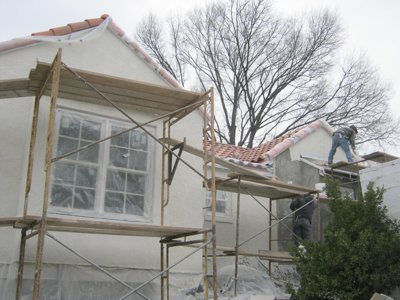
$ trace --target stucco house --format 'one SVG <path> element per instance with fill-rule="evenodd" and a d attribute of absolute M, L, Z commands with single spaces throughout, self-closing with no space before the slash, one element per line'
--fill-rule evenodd
<path fill-rule="evenodd" d="M 232 254 L 255 255 L 265 250 L 286 251 L 291 241 L 291 218 L 279 221 L 290 213 L 288 209 L 291 197 L 314 191 L 328 173 L 341 179 L 344 190 L 354 194 L 358 174 L 353 170 L 328 168 L 324 165 L 331 143 L 332 128 L 322 119 L 252 149 L 215 143 L 215 165 L 206 167 L 203 148 L 210 149 L 212 143 L 203 140 L 204 114 L 199 100 L 211 97 L 209 93 L 196 93 L 185 90 L 116 25 L 107 14 L 98 18 L 90 19 L 0 43 L 0 114 L 3 125 L 0 130 L 2 145 L 0 149 L 0 185 L 2 208 L 0 214 L 0 299 L 13 299 L 17 290 L 22 299 L 30 298 L 36 284 L 41 214 L 47 197 L 46 218 L 51 234 L 45 238 L 41 267 L 40 296 L 58 299 L 89 299 L 118 299 L 136 287 L 149 282 L 140 292 L 130 293 L 127 299 L 161 299 L 159 273 L 174 264 L 173 277 L 161 276 L 161 291 L 168 284 L 171 294 L 180 297 L 190 288 L 196 287 L 211 278 L 215 259 L 207 252 L 214 224 L 217 250 L 227 255 L 227 260 L 219 260 L 219 266 L 234 261 Z M 62 65 L 56 108 L 52 114 L 53 98 L 45 74 L 52 70 L 57 57 L 61 57 Z M 216 178 L 216 204 L 214 216 L 211 208 L 212 193 L 203 187 L 211 182 L 201 174 L 205 169 Z M 321 238 L 325 210 L 322 201 L 314 223 L 314 239 Z M 54 116 L 54 141 L 48 150 L 51 115 Z M 339 148 L 334 161 L 345 161 L 344 152 Z M 25 246 L 23 277 L 21 270 L 21 245 Z M 104 100 L 117 98 L 117 109 Z M 39 106 L 35 95 L 42 93 L 41 86 L 45 91 Z M 169 155 L 166 147 L 180 153 L 175 157 Z M 90 265 L 89 261 L 105 268 L 100 271 Z M 17 278 L 23 278 L 22 285 L 18 290 Z M 171 125 L 170 114 L 178 110 Z M 204 242 L 195 252 L 192 246 Z M 48 158 L 53 165 L 48 172 Z"/>
<path fill-rule="evenodd" d="M 313 190 L 271 180 L 271 165 L 262 163 L 249 165 L 247 161 L 233 160 L 216 151 L 216 161 L 203 150 L 205 120 L 209 118 L 200 107 L 212 98 L 212 92 L 198 93 L 185 90 L 116 25 L 107 14 L 99 18 L 89 19 L 0 43 L 0 115 L 4 125 L 0 130 L 3 145 L 0 150 L 0 184 L 2 209 L 0 213 L 0 275 L 0 299 L 46 298 L 63 299 L 121 299 L 161 299 L 166 293 L 179 297 L 212 279 L 214 299 L 216 295 L 216 248 L 231 251 L 235 247 L 236 223 L 236 184 L 212 194 L 214 177 L 224 178 L 234 172 L 266 181 L 262 187 L 252 186 L 266 206 L 270 197 L 283 198 Z M 253 239 L 252 243 L 241 246 L 241 250 L 252 253 L 268 248 L 270 232 L 265 230 L 269 225 L 269 216 L 247 194 L 242 204 L 240 240 Z M 210 208 L 216 196 L 216 209 Z M 207 169 L 210 178 L 201 173 Z M 252 238 L 261 229 L 263 234 Z"/>
<path fill-rule="evenodd" d="M 163 137 L 163 115 L 181 107 L 188 98 L 192 102 L 199 98 L 199 94 L 186 91 L 164 70 L 153 61 L 136 43 L 129 39 L 108 15 L 73 23 L 28 36 L 0 43 L 1 118 L 3 125 L 0 134 L 3 143 L 0 152 L 1 203 L 0 252 L 0 299 L 13 299 L 16 292 L 21 231 L 16 229 L 21 216 L 41 216 L 44 204 L 46 175 L 46 151 L 52 96 L 44 95 L 36 112 L 34 95 L 41 91 L 29 91 L 35 82 L 46 85 L 41 72 L 51 70 L 51 64 L 60 53 L 63 71 L 66 75 L 70 70 L 84 70 L 86 78 L 80 78 L 83 83 L 66 91 L 62 80 L 71 80 L 72 75 L 61 76 L 54 122 L 53 158 L 125 130 L 125 133 L 54 162 L 51 168 L 48 192 L 47 226 L 60 219 L 70 221 L 68 232 L 56 232 L 44 242 L 40 284 L 41 297 L 76 299 L 90 295 L 94 299 L 118 299 L 133 288 L 121 286 L 121 282 L 127 282 L 132 287 L 139 286 L 160 272 L 160 237 L 167 236 L 156 227 L 145 232 L 151 236 L 142 237 L 139 229 L 136 235 L 124 234 L 105 234 L 98 220 L 107 222 L 108 226 L 118 226 L 117 231 L 132 230 L 131 226 L 169 225 L 170 233 L 178 234 L 182 227 L 184 235 L 194 230 L 202 236 L 204 204 L 206 193 L 200 182 L 189 168 L 179 168 L 174 175 L 174 182 L 183 182 L 169 191 L 171 200 L 165 208 L 165 216 L 160 214 L 162 177 L 156 175 L 162 172 L 162 148 L 148 134 L 158 138 Z M 171 279 L 171 288 L 198 285 L 203 271 L 202 252 L 198 251 L 173 269 L 177 276 Z M 174 137 L 201 148 L 202 141 L 203 115 L 200 111 L 194 111 L 189 118 L 184 118 L 173 127 Z M 26 242 L 24 252 L 25 267 L 20 295 L 24 300 L 32 294 L 38 243 L 34 233 Z M 98 101 L 82 86 L 89 85 L 91 80 L 97 80 L 95 89 L 114 84 L 109 93 L 114 95 L 120 92 L 120 86 L 128 85 L 132 90 L 118 96 L 123 113 L 115 109 L 100 96 Z M 159 281 L 154 281 L 139 292 L 149 299 L 160 298 Z M 82 257 L 89 259 L 122 279 L 118 282 L 89 266 Z M 190 248 L 171 249 L 170 264 L 192 252 Z M 202 170 L 202 161 L 188 156 L 186 161 L 196 169 Z M 36 143 L 33 150 L 31 137 L 34 120 L 37 120 Z M 155 121 L 132 130 L 131 117 L 142 124 Z M 16 87 L 16 79 L 23 81 L 29 77 L 29 86 Z M 85 230 L 79 221 L 84 221 L 94 228 Z M 32 232 L 36 231 L 37 221 L 31 219 Z M 72 226 L 78 226 L 82 234 L 73 233 Z M 159 104 L 165 99 L 178 99 L 166 104 Z M 144 298 L 135 293 L 127 299 Z M 67 247 L 73 248 L 81 257 L 74 255 Z M 61 240 L 66 247 L 54 243 L 56 239 Z M 12 81 L 14 86 L 11 92 L 7 83 Z M 33 164 L 31 172 L 29 165 L 31 153 Z M 150 93 L 153 99 L 145 100 Z M 99 234 L 87 234 L 91 230 Z"/>

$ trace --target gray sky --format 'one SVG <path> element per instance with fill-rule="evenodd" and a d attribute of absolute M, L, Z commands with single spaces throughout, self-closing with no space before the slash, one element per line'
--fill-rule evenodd
<path fill-rule="evenodd" d="M 398 31 L 400 27 L 400 0 L 274 0 L 274 6 L 278 12 L 287 15 L 300 15 L 307 11 L 328 8 L 336 12 L 343 27 L 346 39 L 345 51 L 351 53 L 364 53 L 374 67 L 378 70 L 385 81 L 391 83 L 393 91 L 391 105 L 391 109 L 395 118 L 400 118 L 400 41 Z M 78 0 L 20 0 L 12 1 L 0 0 L 0 41 L 5 41 L 17 37 L 29 35 L 33 32 L 43 31 L 53 27 L 62 26 L 72 22 L 78 22 L 86 19 L 99 17 L 104 13 L 109 14 L 113 20 L 128 36 L 132 37 L 136 25 L 139 20 L 150 12 L 160 15 L 165 16 L 172 12 L 183 12 L 201 3 L 210 2 L 214 0 Z M 400 155 L 400 148 L 385 151 L 389 153 Z"/>

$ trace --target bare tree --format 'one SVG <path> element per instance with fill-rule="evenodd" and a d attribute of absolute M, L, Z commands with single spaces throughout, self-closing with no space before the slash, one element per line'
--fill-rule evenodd
<path fill-rule="evenodd" d="M 178 45 L 182 43 L 180 31 L 181 33 L 182 26 L 180 18 L 171 18 L 169 24 L 170 28 L 169 33 L 169 43 L 167 43 L 163 37 L 163 25 L 155 15 L 149 13 L 148 17 L 140 22 L 136 31 L 136 37 L 145 47 L 150 54 L 154 57 L 161 66 L 165 69 L 184 87 L 185 81 L 185 63 L 183 62 L 183 58 L 181 54 L 178 50 Z"/>
<path fill-rule="evenodd" d="M 275 17 L 269 3 L 264 0 L 228 0 L 224 2 L 218 2 L 190 12 L 185 16 L 171 19 L 168 26 L 162 26 L 160 21 L 151 16 L 139 25 L 136 36 L 139 41 L 157 60 L 166 69 L 185 86 L 193 79 L 185 75 L 192 74 L 202 90 L 211 85 L 215 87 L 218 101 L 218 113 L 216 119 L 218 137 L 221 142 L 243 146 L 252 147 L 274 136 L 278 136 L 310 123 L 319 118 L 324 118 L 333 126 L 353 124 L 360 128 L 361 136 L 360 142 L 392 143 L 398 135 L 398 124 L 393 121 L 388 112 L 388 86 L 383 84 L 376 73 L 366 62 L 365 58 L 360 57 L 349 60 L 341 67 L 336 60 L 335 55 L 341 44 L 340 30 L 336 17 L 327 11 L 323 11 L 303 19 L 284 19 Z"/>

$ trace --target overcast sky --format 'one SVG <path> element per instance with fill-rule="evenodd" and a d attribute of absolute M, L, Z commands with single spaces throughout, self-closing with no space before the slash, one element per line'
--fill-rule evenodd
<path fill-rule="evenodd" d="M 400 0 L 274 0 L 273 4 L 277 12 L 287 15 L 298 15 L 311 10 L 318 10 L 322 8 L 328 8 L 336 12 L 344 30 L 346 39 L 345 49 L 349 52 L 365 53 L 371 63 L 380 73 L 384 80 L 391 83 L 393 90 L 391 108 L 395 117 L 400 118 L 400 40 L 399 36 L 400 24 Z M 172 12 L 185 11 L 196 6 L 213 0 L 81 0 L 20 0 L 12 1 L 0 0 L 0 41 L 5 41 L 17 37 L 26 36 L 33 32 L 37 32 L 90 18 L 98 18 L 104 13 L 109 14 L 115 23 L 131 37 L 139 20 L 150 12 L 160 15 L 165 16 Z M 390 153 L 400 155 L 400 149 L 396 149 Z"/>

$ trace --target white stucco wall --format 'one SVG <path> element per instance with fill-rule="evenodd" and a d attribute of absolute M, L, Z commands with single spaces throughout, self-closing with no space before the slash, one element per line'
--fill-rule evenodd
<path fill-rule="evenodd" d="M 22 212 L 24 193 L 24 179 L 26 175 L 26 166 L 28 153 L 31 121 L 24 112 L 30 113 L 33 108 L 31 99 L 22 98 L 16 99 L 0 99 L 0 119 L 2 123 L 0 130 L 1 145 L 0 150 L 0 198 L 1 204 L 0 217 L 8 217 L 20 215 Z M 15 261 L 18 257 L 18 249 L 20 232 L 7 227 L 1 228 L 0 229 L 0 263 L 4 263 Z"/>
<path fill-rule="evenodd" d="M 251 253 L 258 253 L 258 250 L 267 250 L 268 246 L 269 238 L 268 239 L 269 230 L 267 230 L 269 223 L 269 213 L 263 208 L 250 196 L 245 194 L 241 194 L 239 199 L 240 203 L 239 220 L 239 244 L 249 239 L 251 239 L 240 247 L 240 251 Z M 237 193 L 231 192 L 231 209 L 232 215 L 228 218 L 216 216 L 217 225 L 216 229 L 217 233 L 217 246 L 233 248 L 236 246 L 237 211 L 237 205 L 238 197 Z M 223 178 L 227 178 L 228 170 L 217 168 L 217 177 Z M 254 197 L 268 209 L 269 207 L 269 199 L 256 196 Z M 211 217 L 206 215 L 206 225 L 211 227 Z M 253 237 L 261 232 L 261 234 L 255 237 Z"/>
<path fill-rule="evenodd" d="M 387 207 L 388 211 L 388 215 L 399 220 L 400 218 L 400 159 L 384 163 L 361 170 L 360 171 L 360 180 L 362 188 L 363 193 L 365 193 L 369 182 L 374 182 L 375 187 L 384 187 L 385 190 L 383 204 Z"/>
<path fill-rule="evenodd" d="M 300 160 L 301 155 L 305 155 L 309 156 L 326 161 L 327 161 L 328 155 L 331 148 L 332 142 L 332 136 L 328 131 L 323 128 L 319 128 L 314 132 L 300 141 L 290 148 L 290 153 L 293 160 Z M 334 162 L 347 161 L 344 151 L 339 147 L 336 152 L 334 158 Z"/>
<path fill-rule="evenodd" d="M 34 44 L 11 51 L 0 53 L 0 80 L 11 78 L 25 78 L 28 76 L 30 69 L 35 67 L 38 60 L 44 62 L 52 62 L 59 48 L 62 48 L 62 61 L 70 67 L 115 76 L 161 85 L 167 86 L 166 81 L 154 71 L 138 56 L 132 50 L 110 31 L 106 30 L 100 38 L 80 43 L 67 44 L 63 43 L 40 43 Z"/>
<path fill-rule="evenodd" d="M 6 52 L 0 53 L 0 80 L 28 77 L 29 70 L 35 66 L 37 60 L 52 62 L 59 46 L 63 48 L 62 61 L 71 67 L 166 86 L 166 81 L 147 66 L 139 57 L 108 29 L 100 38 L 79 44 L 56 44 L 42 43 Z M 0 183 L 2 202 L 1 217 L 18 216 L 22 214 L 23 200 L 33 107 L 33 98 L 0 99 L 0 118 L 3 123 L 0 132 L 2 143 L 0 150 Z M 159 268 L 160 249 L 158 239 L 149 238 L 61 233 L 55 233 L 61 240 L 85 256 L 102 265 L 141 268 Z M 204 203 L 204 191 L 200 178 L 184 165 L 180 163 L 171 190 L 171 202 L 166 211 L 166 225 L 192 227 L 202 227 L 203 223 L 202 207 Z M 40 214 L 42 206 L 44 179 L 44 158 L 49 98 L 43 97 L 40 108 L 39 119 L 39 135 L 37 141 L 32 188 L 29 199 L 29 214 Z M 187 138 L 191 145 L 201 148 L 202 142 L 202 121 L 199 113 L 194 112 L 172 128 L 173 138 Z M 157 144 L 154 157 L 152 200 L 151 224 L 160 224 L 160 201 L 161 147 Z M 107 117 L 126 120 L 120 113 L 107 106 L 84 103 L 59 98 L 59 106 Z M 14 230 L 11 234 L 9 229 L 1 229 L 0 238 L 3 242 L 0 248 L 0 262 L 14 262 L 17 258 L 20 231 Z M 46 239 L 45 248 L 45 261 L 57 263 L 82 263 L 82 261 L 71 255 L 52 241 Z M 201 252 L 177 267 L 176 270 L 195 272 L 201 270 Z M 139 113 L 128 109 L 127 112 L 140 122 L 155 118 L 152 114 Z M 36 239 L 31 239 L 27 246 L 27 261 L 34 261 Z M 185 159 L 201 172 L 201 161 L 196 157 L 185 155 Z M 172 249 L 172 256 L 181 257 L 192 250 L 182 247 Z M 162 137 L 162 122 L 157 122 L 153 125 L 157 137 Z"/>
<path fill-rule="evenodd" d="M 25 158 L 29 151 L 29 147 L 31 120 L 28 116 L 32 113 L 33 107 L 31 99 L 25 98 L 17 98 L 13 99 L 0 99 L 0 119 L 2 122 L 0 129 L 1 142 L 0 153 L 0 160 L 1 164 L 0 173 L 0 184 L 2 209 L 0 211 L 0 216 L 4 217 L 17 214 L 20 201 L 24 196 L 23 185 L 20 179 L 26 177 L 26 162 Z"/>

